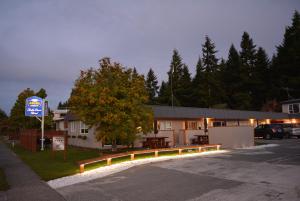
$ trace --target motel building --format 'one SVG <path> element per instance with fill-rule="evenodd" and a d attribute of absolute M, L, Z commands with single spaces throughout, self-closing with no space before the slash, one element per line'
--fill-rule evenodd
<path fill-rule="evenodd" d="M 199 144 L 221 144 L 225 148 L 238 148 L 252 146 L 254 145 L 254 129 L 258 124 L 281 123 L 300 123 L 300 112 L 299 114 L 300 99 L 293 100 L 282 102 L 282 113 L 269 112 L 249 111 L 222 109 L 199 108 L 187 107 L 155 106 L 150 106 L 154 112 L 153 132 L 146 135 L 140 134 L 138 139 L 134 143 L 134 147 L 147 147 L 151 143 L 153 139 L 160 140 L 160 144 L 166 147 L 172 147 Z M 75 146 L 94 148 L 111 148 L 111 145 L 95 140 L 95 128 L 90 128 L 74 115 L 65 111 L 54 111 L 55 114 L 56 130 L 66 130 L 69 138 L 68 144 Z M 122 145 L 117 146 L 122 148 Z"/>

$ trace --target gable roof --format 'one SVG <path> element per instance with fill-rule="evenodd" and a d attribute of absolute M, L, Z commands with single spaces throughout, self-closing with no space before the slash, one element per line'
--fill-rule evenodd
<path fill-rule="evenodd" d="M 160 106 L 152 105 L 151 107 L 153 110 L 154 114 L 154 118 L 168 118 L 183 119 L 181 118 L 190 119 L 205 118 L 228 119 L 285 119 L 289 118 L 289 115 L 284 113 L 267 112 L 253 111 L 234 110 L 224 109 L 199 108 L 191 107 L 178 107 L 164 106 Z"/>

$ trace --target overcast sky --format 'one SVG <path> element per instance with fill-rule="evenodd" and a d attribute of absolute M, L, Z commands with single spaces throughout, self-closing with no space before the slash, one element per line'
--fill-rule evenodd
<path fill-rule="evenodd" d="M 168 71 L 173 49 L 178 49 L 184 61 L 189 67 L 194 75 L 196 61 L 201 53 L 201 45 L 204 41 L 205 34 L 209 36 L 215 44 L 218 51 L 217 56 L 227 58 L 229 46 L 232 42 L 238 49 L 243 31 L 247 31 L 253 39 L 256 45 L 265 48 L 270 57 L 275 53 L 276 48 L 282 41 L 285 27 L 291 24 L 291 18 L 295 10 L 300 11 L 300 0 L 183 0 L 179 1 L 171 0 L 150 0 L 146 1 L 138 0 L 117 0 L 113 1 L 87 0 L 76 1 L 72 0 L 18 0 L 0 0 L 0 107 L 8 113 L 20 92 L 28 87 L 37 90 L 42 87 L 46 89 L 51 108 L 57 107 L 58 102 L 67 100 L 75 79 L 78 77 L 80 69 L 85 69 L 89 67 L 97 67 L 99 58 L 107 56 L 129 67 L 136 67 L 139 73 L 146 74 L 151 66 L 160 81 L 166 78 L 166 72 Z"/>

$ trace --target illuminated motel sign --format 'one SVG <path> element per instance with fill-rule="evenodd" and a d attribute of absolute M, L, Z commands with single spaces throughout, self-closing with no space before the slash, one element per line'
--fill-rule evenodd
<path fill-rule="evenodd" d="M 25 108 L 25 116 L 34 117 L 36 117 L 41 123 L 41 150 L 44 150 L 44 121 L 45 111 L 49 109 L 45 108 L 45 99 L 35 96 L 33 96 L 26 99 Z"/>
<path fill-rule="evenodd" d="M 35 96 L 33 96 L 26 99 L 25 112 L 25 116 L 38 117 L 42 117 L 43 115 L 43 99 L 39 97 Z"/>

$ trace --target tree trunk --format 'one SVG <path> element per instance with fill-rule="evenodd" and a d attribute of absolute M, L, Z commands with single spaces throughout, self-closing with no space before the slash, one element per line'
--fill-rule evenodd
<path fill-rule="evenodd" d="M 116 139 L 113 139 L 112 142 L 112 147 L 111 151 L 114 151 L 112 152 L 117 151 L 117 146 Z"/>

